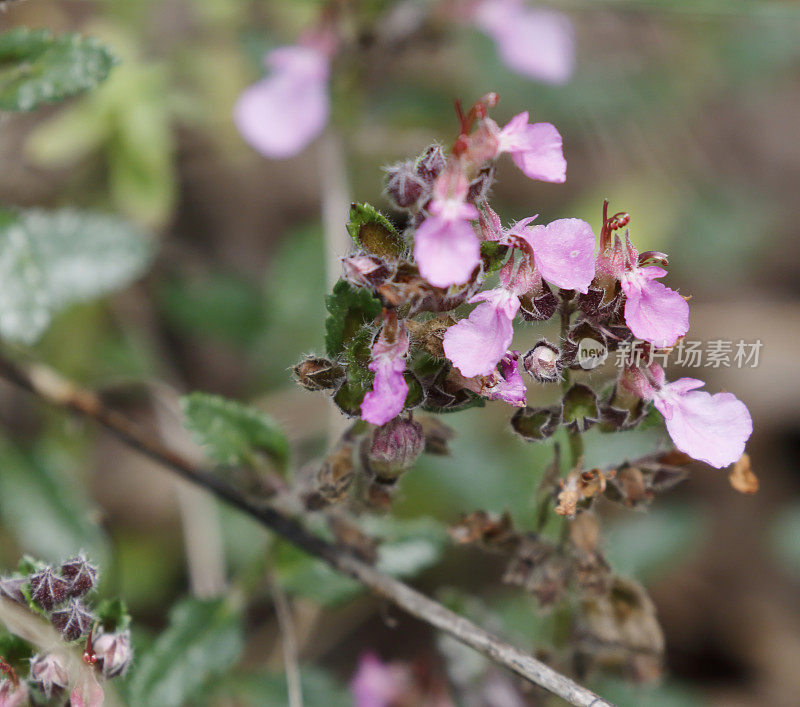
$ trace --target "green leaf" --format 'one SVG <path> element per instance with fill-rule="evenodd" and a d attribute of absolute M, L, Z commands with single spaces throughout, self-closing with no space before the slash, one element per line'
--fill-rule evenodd
<path fill-rule="evenodd" d="M 71 34 L 53 37 L 48 30 L 40 29 L 32 30 L 21 27 L 0 34 L 0 109 L 15 111 L 28 111 L 44 103 L 56 102 L 90 89 L 105 79 L 117 61 L 108 49 L 94 39 Z"/>
<path fill-rule="evenodd" d="M 5 212 L 0 220 L 0 337 L 26 344 L 33 344 L 47 328 L 53 315 L 70 304 L 92 299 L 127 285 L 140 275 L 150 260 L 154 243 L 147 234 L 123 220 L 110 216 L 67 209 L 51 212 L 37 209 L 20 212 L 15 219 Z"/>
<path fill-rule="evenodd" d="M 289 455 L 289 443 L 282 429 L 270 416 L 252 407 L 215 395 L 199 392 L 195 392 L 181 398 L 180 403 L 184 418 L 184 425 L 193 435 L 195 439 L 205 450 L 210 459 L 223 465 L 252 465 L 257 452 L 266 454 L 281 470 L 285 470 Z"/>
<path fill-rule="evenodd" d="M 240 617 L 224 600 L 203 600 L 189 599 L 179 603 L 170 611 L 170 624 L 150 649 L 139 655 L 137 664 L 128 685 L 128 703 L 134 705 L 157 705 L 161 707 L 178 707 L 184 704 L 193 704 L 213 677 L 225 674 L 240 656 L 243 648 L 243 638 Z"/>
<path fill-rule="evenodd" d="M 376 255 L 388 258 L 394 258 L 402 255 L 406 249 L 404 240 L 387 218 L 371 205 L 366 203 L 362 204 L 352 203 L 350 211 L 350 220 L 347 226 L 347 231 L 358 247 L 363 248 Z"/>
<path fill-rule="evenodd" d="M 490 274 L 499 270 L 506 260 L 508 253 L 508 247 L 495 241 L 484 241 L 480 243 L 481 256 L 486 274 Z"/>
<path fill-rule="evenodd" d="M 370 322 L 381 312 L 382 308 L 380 301 L 373 297 L 366 289 L 354 287 L 344 280 L 339 280 L 334 287 L 332 293 L 326 297 L 326 307 L 329 314 L 325 324 L 325 344 L 328 355 L 334 357 L 342 353 L 346 343 L 352 339 L 364 325 Z"/>
<path fill-rule="evenodd" d="M 38 447 L 32 452 L 22 450 L 6 438 L 0 438 L 0 512 L 5 525 L 16 537 L 22 549 L 49 562 L 58 562 L 83 550 L 93 559 L 102 563 L 107 553 L 105 538 L 100 528 L 89 519 L 92 509 L 75 479 L 64 474 L 65 463 L 75 463 L 74 460 L 50 454 Z M 28 567 L 31 561 L 26 559 Z"/>
<path fill-rule="evenodd" d="M 367 516 L 361 520 L 361 525 L 366 534 L 380 540 L 376 565 L 382 571 L 394 577 L 412 577 L 436 563 L 441 557 L 448 545 L 447 533 L 440 524 L 428 518 L 404 519 Z M 349 578 L 334 571 L 326 564 L 306 554 L 287 542 L 279 541 L 274 544 L 273 557 L 276 574 L 284 589 L 289 593 L 312 599 L 324 605 L 336 605 L 348 600 L 362 591 L 361 585 Z"/>
<path fill-rule="evenodd" d="M 563 423 L 571 430 L 575 432 L 585 432 L 598 421 L 600 416 L 597 397 L 593 390 L 584 384 L 574 384 L 566 393 L 563 400 Z"/>

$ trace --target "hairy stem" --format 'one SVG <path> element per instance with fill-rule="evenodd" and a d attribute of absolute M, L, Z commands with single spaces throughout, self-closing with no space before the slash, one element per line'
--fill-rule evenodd
<path fill-rule="evenodd" d="M 215 474 L 198 466 L 162 443 L 159 439 L 143 430 L 120 412 L 105 406 L 99 397 L 92 392 L 79 388 L 50 369 L 40 365 L 23 368 L 0 354 L 0 376 L 26 390 L 61 408 L 92 418 L 130 447 L 155 460 L 177 475 L 206 490 L 308 553 L 324 561 L 334 569 L 354 579 L 378 596 L 388 600 L 418 619 L 448 634 L 533 683 L 579 707 L 610 707 L 611 703 L 529 655 L 496 637 L 409 586 L 379 571 L 369 564 L 355 557 L 348 549 L 329 542 L 312 533 L 285 512 L 262 502 L 255 502 Z"/>

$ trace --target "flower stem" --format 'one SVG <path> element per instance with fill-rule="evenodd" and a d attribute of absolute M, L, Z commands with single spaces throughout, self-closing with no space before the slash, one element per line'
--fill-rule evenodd
<path fill-rule="evenodd" d="M 569 291 L 559 290 L 560 302 L 559 308 L 560 320 L 560 338 L 562 346 L 566 341 L 572 314 L 574 310 L 572 300 L 574 295 Z M 575 469 L 584 453 L 584 447 L 582 433 L 566 428 L 567 444 L 570 453 L 567 458 L 568 470 Z M 570 387 L 571 379 L 569 367 L 563 367 L 561 384 L 562 395 L 566 395 Z"/>

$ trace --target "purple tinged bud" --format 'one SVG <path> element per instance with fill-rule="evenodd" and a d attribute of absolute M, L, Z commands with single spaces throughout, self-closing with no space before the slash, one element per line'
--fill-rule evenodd
<path fill-rule="evenodd" d="M 93 615 L 89 611 L 79 599 L 71 599 L 69 604 L 62 609 L 53 612 L 51 616 L 51 622 L 62 634 L 65 640 L 70 641 L 76 640 L 88 632 L 94 619 Z"/>
<path fill-rule="evenodd" d="M 401 473 L 409 469 L 416 461 L 421 454 L 425 446 L 425 438 L 423 428 L 418 422 L 408 419 L 395 418 L 388 423 L 376 429 L 373 434 L 372 442 L 368 455 L 368 461 L 369 467 L 379 480 L 386 482 L 394 481 Z"/>
<path fill-rule="evenodd" d="M 561 354 L 560 350 L 554 345 L 542 339 L 529 351 L 525 355 L 523 361 L 523 365 L 525 369 L 533 378 L 539 382 L 546 383 L 558 381 L 561 376 L 561 364 L 560 360 Z"/>
<path fill-rule="evenodd" d="M 114 678 L 125 673 L 132 659 L 133 655 L 130 639 L 130 632 L 126 630 L 118 633 L 102 633 L 93 641 L 93 646 L 98 662 L 106 678 Z"/>
<path fill-rule="evenodd" d="M 23 585 L 27 584 L 29 579 L 20 577 L 2 577 L 0 580 L 0 597 L 4 597 L 12 600 L 27 606 L 27 602 L 22 591 Z"/>
<path fill-rule="evenodd" d="M 30 704 L 29 700 L 28 691 L 25 683 L 15 678 L 14 680 L 8 679 L 0 679 L 0 707 L 24 707 Z"/>
<path fill-rule="evenodd" d="M 426 181 L 432 183 L 444 169 L 446 162 L 445 156 L 441 146 L 437 144 L 433 144 L 419 157 L 416 163 L 416 173 Z"/>
<path fill-rule="evenodd" d="M 69 587 L 68 592 L 70 597 L 79 597 L 84 595 L 94 588 L 97 580 L 97 568 L 86 560 L 82 555 L 71 559 L 64 562 L 61 567 L 62 576 L 69 582 Z"/>
<path fill-rule="evenodd" d="M 45 567 L 44 569 L 30 576 L 31 597 L 33 601 L 47 611 L 64 602 L 68 596 L 69 587 L 69 583 L 54 572 L 52 567 Z"/>
<path fill-rule="evenodd" d="M 387 196 L 400 208 L 410 208 L 419 202 L 422 196 L 430 192 L 430 185 L 416 172 L 414 162 L 406 161 L 387 168 L 386 187 Z"/>
<path fill-rule="evenodd" d="M 30 679 L 34 683 L 43 691 L 48 701 L 54 694 L 58 694 L 66 688 L 69 682 L 69 675 L 65 667 L 57 657 L 53 654 L 43 655 L 35 655 L 30 662 Z"/>

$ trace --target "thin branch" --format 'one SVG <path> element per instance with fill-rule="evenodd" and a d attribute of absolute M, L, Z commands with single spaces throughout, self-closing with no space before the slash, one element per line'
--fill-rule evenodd
<path fill-rule="evenodd" d="M 24 369 L 0 354 L 0 376 L 55 405 L 91 418 L 110 431 L 126 444 L 158 462 L 188 481 L 203 488 L 280 535 L 299 548 L 324 561 L 334 569 L 358 581 L 376 595 L 388 600 L 418 619 L 441 630 L 533 683 L 559 696 L 576 707 L 613 707 L 612 704 L 536 659 L 490 634 L 469 620 L 453 612 L 409 586 L 380 572 L 371 565 L 356 558 L 345 549 L 314 535 L 286 513 L 265 504 L 252 501 L 218 476 L 197 466 L 143 430 L 124 415 L 105 406 L 96 394 L 79 388 L 48 368 L 36 364 Z"/>
<path fill-rule="evenodd" d="M 267 581 L 275 609 L 281 639 L 284 667 L 286 675 L 289 707 L 303 707 L 303 701 L 298 658 L 298 650 L 291 608 L 285 593 L 280 585 L 275 579 L 271 571 L 267 571 Z"/>

